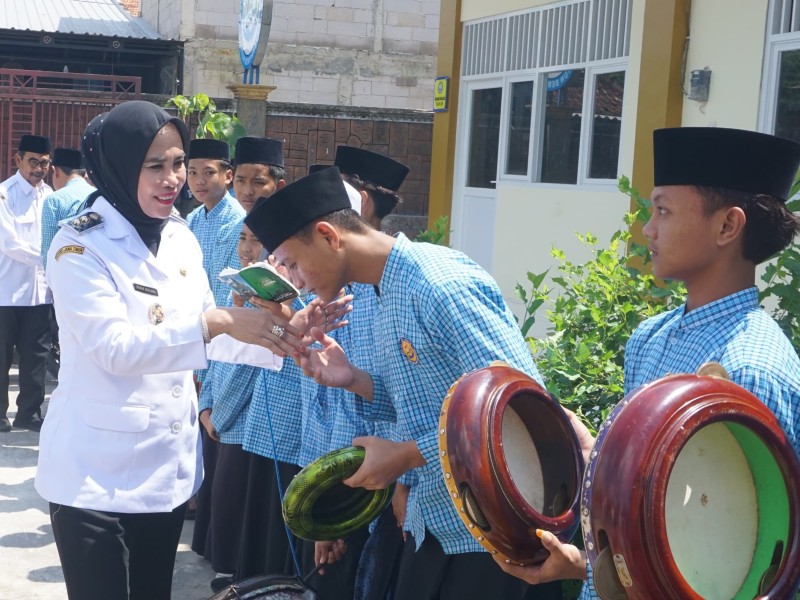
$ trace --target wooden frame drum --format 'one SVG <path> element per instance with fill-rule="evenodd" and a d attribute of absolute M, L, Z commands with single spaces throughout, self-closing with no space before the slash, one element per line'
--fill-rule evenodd
<path fill-rule="evenodd" d="M 586 551 L 593 568 L 596 592 L 604 600 L 627 598 L 639 600 L 737 600 L 794 598 L 800 583 L 800 462 L 773 414 L 751 393 L 723 378 L 699 375 L 678 375 L 662 378 L 634 391 L 616 407 L 600 429 L 583 481 L 581 516 Z"/>
<path fill-rule="evenodd" d="M 472 535 L 489 551 L 506 559 L 508 563 L 529 564 L 543 561 L 547 554 L 535 532 L 537 528 L 548 530 L 564 541 L 570 540 L 579 525 L 578 508 L 583 461 L 578 441 L 567 415 L 556 400 L 526 374 L 503 364 L 496 364 L 467 374 L 452 385 L 444 401 L 440 418 L 439 446 L 445 484 L 458 513 Z"/>

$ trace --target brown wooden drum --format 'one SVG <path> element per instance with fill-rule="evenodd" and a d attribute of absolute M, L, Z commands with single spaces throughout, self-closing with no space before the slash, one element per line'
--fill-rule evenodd
<path fill-rule="evenodd" d="M 705 375 L 676 375 L 662 378 L 632 392 L 615 408 L 600 429 L 583 481 L 581 516 L 585 545 L 594 573 L 595 589 L 603 600 L 626 598 L 641 600 L 740 600 L 758 598 L 793 599 L 800 582 L 800 462 L 773 414 L 752 394 L 726 379 Z"/>
<path fill-rule="evenodd" d="M 472 535 L 489 551 L 517 564 L 530 564 L 543 561 L 548 555 L 534 531 L 539 528 L 552 532 L 564 541 L 570 540 L 579 525 L 578 510 L 583 461 L 578 441 L 567 415 L 556 400 L 526 374 L 503 364 L 498 363 L 464 375 L 452 385 L 445 398 L 440 418 L 439 449 L 445 482 L 458 514 Z"/>

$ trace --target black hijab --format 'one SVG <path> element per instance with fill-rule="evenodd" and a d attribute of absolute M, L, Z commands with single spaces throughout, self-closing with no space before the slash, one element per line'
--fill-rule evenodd
<path fill-rule="evenodd" d="M 85 129 L 81 144 L 82 157 L 90 177 L 97 190 L 95 197 L 101 195 L 121 213 L 133 226 L 145 244 L 155 253 L 159 243 L 161 232 L 167 220 L 147 216 L 141 209 L 138 198 L 138 182 L 141 169 L 148 150 L 159 130 L 169 123 L 173 124 L 180 134 L 184 150 L 188 150 L 189 142 L 188 130 L 183 122 L 156 105 L 145 101 L 129 101 L 117 106 L 110 111 L 94 118 Z M 90 204 L 95 199 L 90 197 Z"/>

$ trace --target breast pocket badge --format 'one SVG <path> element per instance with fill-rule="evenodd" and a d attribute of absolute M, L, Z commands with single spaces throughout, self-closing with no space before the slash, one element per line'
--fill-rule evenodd
<path fill-rule="evenodd" d="M 158 325 L 164 321 L 165 315 L 164 310 L 162 305 L 158 303 L 153 303 L 149 309 L 149 318 L 150 322 L 154 325 Z"/>

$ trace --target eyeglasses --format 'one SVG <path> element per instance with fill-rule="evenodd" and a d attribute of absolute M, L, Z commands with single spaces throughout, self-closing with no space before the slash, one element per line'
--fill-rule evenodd
<path fill-rule="evenodd" d="M 41 166 L 42 168 L 47 169 L 51 163 L 51 159 L 40 159 L 29 157 L 27 160 L 28 164 L 34 169 L 35 169 Z"/>

